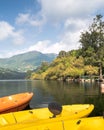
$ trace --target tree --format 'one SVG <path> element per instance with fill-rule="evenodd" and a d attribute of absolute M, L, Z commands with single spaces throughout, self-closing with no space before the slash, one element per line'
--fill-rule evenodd
<path fill-rule="evenodd" d="M 60 51 L 58 57 L 61 57 L 59 58 L 64 57 L 67 55 L 67 52 L 64 51 Z"/>
<path fill-rule="evenodd" d="M 98 68 L 90 65 L 88 65 L 84 67 L 85 71 L 85 73 L 91 76 L 94 74 L 96 74 L 94 75 L 98 74 Z"/>
<path fill-rule="evenodd" d="M 89 26 L 89 30 L 88 31 L 82 32 L 81 37 L 80 35 L 80 40 L 82 48 L 82 56 L 83 56 L 85 60 L 85 64 L 88 65 L 95 65 L 99 66 L 100 72 L 100 77 L 102 80 L 102 67 L 104 67 L 104 22 L 102 20 L 102 15 L 96 15 L 96 16 L 93 20 L 93 22 L 91 26 Z M 100 67 L 99 65 L 100 63 Z"/>

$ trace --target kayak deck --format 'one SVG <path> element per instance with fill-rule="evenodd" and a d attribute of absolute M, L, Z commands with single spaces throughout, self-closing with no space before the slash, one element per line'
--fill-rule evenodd
<path fill-rule="evenodd" d="M 58 120 L 62 120 L 73 119 L 85 117 L 89 115 L 92 111 L 94 109 L 94 105 L 90 104 L 84 104 L 86 105 L 81 104 L 77 105 L 79 104 L 75 105 L 64 105 L 61 114 L 57 115 L 56 118 L 52 118 L 53 114 L 47 109 L 49 108 L 43 108 L 28 110 L 16 112 L 13 112 L 5 114 L 1 114 L 0 117 L 0 123 L 1 127 L 3 125 L 13 124 L 23 122 L 28 122 L 33 120 L 36 121 L 51 120 L 53 119 Z"/>

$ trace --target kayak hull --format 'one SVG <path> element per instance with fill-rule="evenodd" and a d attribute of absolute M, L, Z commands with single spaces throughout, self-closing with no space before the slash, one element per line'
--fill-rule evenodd
<path fill-rule="evenodd" d="M 57 120 L 53 119 L 48 121 L 34 121 L 34 120 L 30 122 L 15 123 L 15 124 L 3 126 L 0 128 L 3 130 L 8 130 L 10 128 L 12 130 L 104 130 L 104 118 L 102 117 L 90 117 L 86 118 L 82 118 L 69 120 Z"/>
<path fill-rule="evenodd" d="M 26 93 L 21 93 L 8 96 L 7 96 L 0 98 L 0 114 L 11 112 L 14 112 L 22 110 L 26 108 L 27 105 L 28 107 L 30 100 L 31 102 L 32 96 L 33 98 L 33 93 L 25 92 Z"/>
<path fill-rule="evenodd" d="M 92 111 L 94 109 L 94 105 L 90 104 L 78 104 L 74 105 L 64 105 L 62 106 L 63 108 L 62 112 L 54 118 L 53 117 L 52 119 L 53 115 L 48 109 L 49 108 L 43 108 L 28 110 L 21 111 L 17 112 L 13 112 L 5 114 L 1 114 L 0 117 L 0 127 L 6 125 L 16 124 L 18 123 L 29 122 L 33 121 L 35 122 L 39 121 L 37 122 L 43 122 L 41 123 L 48 121 L 46 122 L 55 121 L 59 121 L 64 120 L 75 119 L 85 117 L 89 115 Z"/>

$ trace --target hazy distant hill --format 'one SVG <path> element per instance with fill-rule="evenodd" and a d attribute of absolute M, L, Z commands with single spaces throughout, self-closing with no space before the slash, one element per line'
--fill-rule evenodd
<path fill-rule="evenodd" d="M 9 69 L 4 68 L 0 68 L 0 80 L 4 79 L 8 80 L 6 79 L 24 79 L 26 77 L 26 73 L 21 72 L 13 71 Z"/>
<path fill-rule="evenodd" d="M 6 58 L 0 59 L 0 67 L 5 68 L 11 69 L 12 70 L 19 71 L 23 72 L 24 71 L 36 69 L 43 61 L 51 62 L 54 58 L 56 58 L 57 55 L 55 54 L 49 53 L 51 54 L 44 54 L 40 52 L 36 51 L 32 51 L 30 52 L 29 52 L 13 56 L 9 58 Z"/>

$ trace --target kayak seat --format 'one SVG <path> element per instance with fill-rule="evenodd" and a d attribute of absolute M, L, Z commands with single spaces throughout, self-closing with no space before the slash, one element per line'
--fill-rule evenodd
<path fill-rule="evenodd" d="M 53 114 L 52 118 L 57 117 L 55 116 L 61 114 L 62 110 L 62 106 L 58 103 L 56 102 L 52 102 L 48 104 L 48 108 L 51 113 Z"/>

